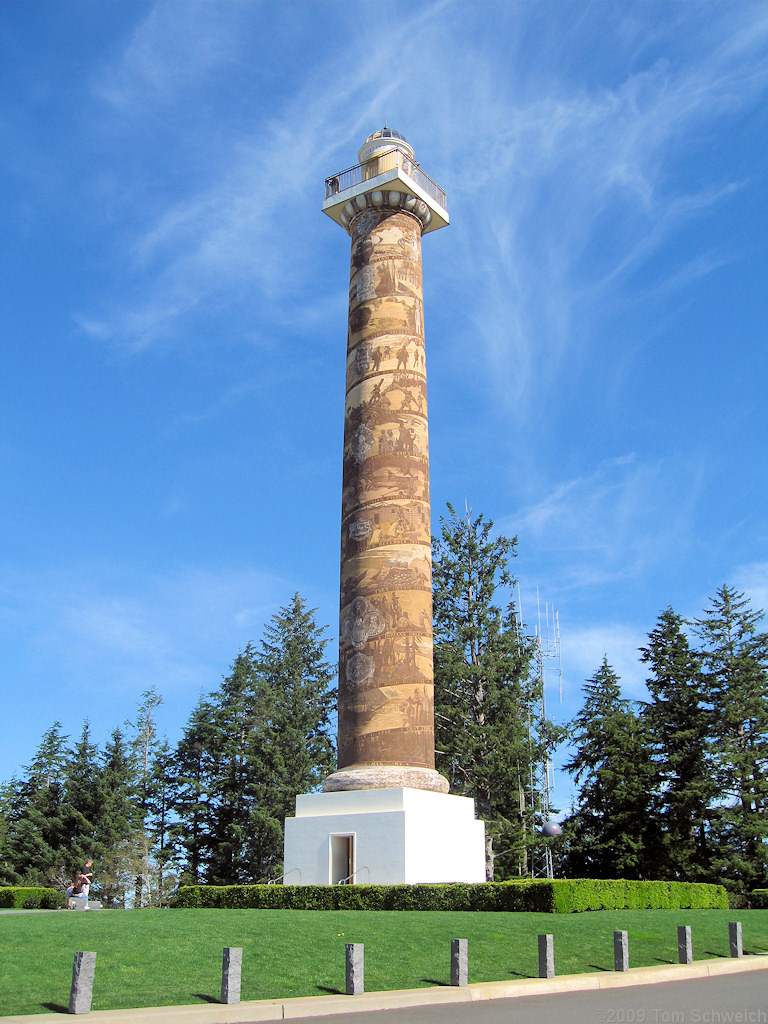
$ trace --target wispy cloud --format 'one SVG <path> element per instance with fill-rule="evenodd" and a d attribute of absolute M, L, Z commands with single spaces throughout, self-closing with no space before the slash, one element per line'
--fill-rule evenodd
<path fill-rule="evenodd" d="M 130 566 L 90 567 L 59 573 L 5 575 L 0 593 L 0 630 L 13 630 L 16 619 L 32 622 L 30 648 L 25 654 L 31 669 L 43 673 L 54 668 L 63 690 L 76 691 L 87 679 L 89 688 L 131 693 L 155 680 L 160 689 L 186 699 L 202 686 L 213 685 L 237 653 L 249 640 L 257 641 L 263 622 L 291 597 L 291 583 L 257 570 L 181 566 L 164 573 L 143 572 Z M 211 651 L 219 650 L 222 662 L 211 664 Z"/>
<path fill-rule="evenodd" d="M 738 568 L 734 575 L 733 585 L 738 590 L 743 591 L 752 604 L 753 610 L 757 611 L 761 610 L 768 614 L 768 562 L 756 562 Z M 768 631 L 768 621 L 763 620 L 761 628 Z"/>
<path fill-rule="evenodd" d="M 190 182 L 146 219 L 134 219 L 128 287 L 108 298 L 108 313 L 84 312 L 79 321 L 85 331 L 141 350 L 167 334 L 201 301 L 237 290 L 274 308 L 301 306 L 302 282 L 310 280 L 321 228 L 316 199 L 324 175 L 355 151 L 363 135 L 391 109 L 417 126 L 436 163 L 450 166 L 450 201 L 457 214 L 451 230 L 475 271 L 457 284 L 465 302 L 460 327 L 470 330 L 491 369 L 498 398 L 521 415 L 562 368 L 564 353 L 588 344 L 591 322 L 626 300 L 623 287 L 632 271 L 656 254 L 680 226 L 728 199 L 736 183 L 713 180 L 685 186 L 676 175 L 676 160 L 699 153 L 702 129 L 730 111 L 747 108 L 765 89 L 764 39 L 766 18 L 755 13 L 727 19 L 725 39 L 711 35 L 703 19 L 692 18 L 683 28 L 672 18 L 654 20 L 658 50 L 673 55 L 643 60 L 648 35 L 634 9 L 626 14 L 625 72 L 612 87 L 573 87 L 563 56 L 562 30 L 567 28 L 573 52 L 590 41 L 591 15 L 565 27 L 566 12 L 496 8 L 492 28 L 484 23 L 484 7 L 403 8 L 386 34 L 377 30 L 381 7 L 364 8 L 333 8 L 340 35 L 353 29 L 366 61 L 334 61 L 332 52 L 304 67 L 300 84 L 267 113 L 259 110 L 255 91 L 250 122 L 236 104 L 223 133 L 209 117 L 200 123 L 219 146 L 202 182 Z M 140 116 L 148 100 L 185 115 L 191 89 L 221 68 L 240 67 L 263 9 L 196 6 L 193 12 L 159 4 L 137 26 L 123 53 L 102 76 L 95 91 L 113 108 Z M 688 32 L 687 53 L 677 53 L 676 32 Z M 716 264 L 700 253 L 697 273 Z M 407 77 L 392 75 L 394 66 L 408 68 Z M 497 52 L 492 37 L 505 39 Z"/>
<path fill-rule="evenodd" d="M 454 159 L 458 177 L 452 184 L 460 210 L 453 222 L 475 269 L 466 289 L 472 292 L 472 359 L 480 346 L 492 371 L 494 398 L 520 417 L 529 416 L 531 402 L 542 400 L 567 361 L 572 366 L 588 348 L 595 324 L 631 302 L 658 300 L 647 281 L 635 286 L 632 275 L 660 255 L 684 226 L 729 201 L 743 183 L 719 179 L 717 170 L 706 158 L 706 137 L 720 119 L 751 107 L 764 95 L 768 78 L 765 47 L 767 17 L 755 7 L 722 23 L 719 39 L 704 20 L 692 19 L 683 27 L 673 18 L 657 30 L 656 47 L 670 54 L 648 62 L 630 50 L 621 56 L 628 71 L 611 87 L 575 88 L 546 47 L 562 46 L 545 33 L 520 67 L 512 60 L 504 73 L 488 64 L 473 86 L 463 82 L 474 116 L 468 118 L 460 107 L 449 126 L 464 148 Z M 667 289 L 715 269 L 732 254 L 698 252 L 694 266 L 684 250 L 666 255 L 664 268 L 652 272 Z M 530 99 L 525 67 L 547 68 L 548 77 Z M 683 162 L 696 161 L 696 173 L 681 174 Z M 575 53 L 580 45 L 578 34 L 569 40 Z M 638 13 L 622 8 L 630 22 Z M 685 48 L 675 37 L 685 30 Z M 467 355 L 457 350 L 459 366 Z"/>
<path fill-rule="evenodd" d="M 557 555 L 558 571 L 549 583 L 560 592 L 575 588 L 592 587 L 616 580 L 636 577 L 674 552 L 679 555 L 690 543 L 694 511 L 702 483 L 703 467 L 691 461 L 682 466 L 674 462 L 644 462 L 630 455 L 602 462 L 587 475 L 559 482 L 540 500 L 499 521 L 501 532 L 519 535 L 522 549 Z"/>

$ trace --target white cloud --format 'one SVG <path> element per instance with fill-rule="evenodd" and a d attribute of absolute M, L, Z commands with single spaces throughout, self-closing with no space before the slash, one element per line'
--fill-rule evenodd
<path fill-rule="evenodd" d="M 768 613 L 768 562 L 756 562 L 738 568 L 735 572 L 733 586 L 738 590 L 743 592 L 750 601 L 754 611 L 763 611 Z M 768 621 L 763 620 L 761 627 L 764 631 L 768 630 Z"/>
<path fill-rule="evenodd" d="M 535 503 L 501 519 L 497 526 L 506 535 L 519 535 L 521 552 L 546 551 L 557 567 L 556 574 L 548 583 L 556 593 L 637 577 L 673 553 L 678 554 L 691 543 L 693 516 L 701 488 L 703 468 L 695 459 L 688 457 L 682 465 L 673 460 L 651 462 L 639 460 L 631 454 L 602 462 L 586 475 L 560 482 Z"/>

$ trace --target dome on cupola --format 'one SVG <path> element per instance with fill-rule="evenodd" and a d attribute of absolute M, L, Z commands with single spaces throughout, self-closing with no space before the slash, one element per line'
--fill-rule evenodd
<path fill-rule="evenodd" d="M 358 155 L 358 159 L 361 164 L 390 152 L 398 150 L 407 155 L 412 161 L 414 157 L 414 151 L 403 135 L 385 124 L 384 128 L 371 134 L 360 149 Z"/>

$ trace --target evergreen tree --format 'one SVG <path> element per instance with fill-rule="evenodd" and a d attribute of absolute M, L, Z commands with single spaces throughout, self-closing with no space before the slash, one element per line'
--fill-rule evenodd
<path fill-rule="evenodd" d="M 255 772 L 249 762 L 250 737 L 260 718 L 270 713 L 261 688 L 257 654 L 250 643 L 235 659 L 230 675 L 224 678 L 218 692 L 213 698 L 214 716 L 213 754 L 217 768 L 213 788 L 213 800 L 211 804 L 211 825 L 210 858 L 205 880 L 211 884 L 232 884 L 254 881 L 249 866 L 246 848 L 249 837 L 249 827 L 254 801 Z"/>
<path fill-rule="evenodd" d="M 708 756 L 708 736 L 711 726 L 711 715 L 702 698 L 701 658 L 690 647 L 683 629 L 684 620 L 670 607 L 659 616 L 656 627 L 649 635 L 648 646 L 641 648 L 642 659 L 651 669 L 646 683 L 652 699 L 644 708 L 643 716 L 648 729 L 661 786 L 662 821 L 665 854 L 664 869 L 668 878 L 683 880 L 701 880 L 708 876 L 707 814 L 709 804 L 715 793 L 715 783 L 711 773 Z"/>
<path fill-rule="evenodd" d="M 97 878 L 102 900 L 106 906 L 125 907 L 127 879 L 130 872 L 135 866 L 135 854 L 141 829 L 140 812 L 135 793 L 135 774 L 132 760 L 121 730 L 116 727 L 106 745 L 101 760 L 97 830 L 99 842 L 99 861 L 97 865 Z M 130 858 L 130 870 L 126 862 L 128 851 L 134 851 Z M 136 875 L 131 875 L 131 885 Z"/>
<path fill-rule="evenodd" d="M 0 786 L 0 886 L 9 886 L 19 884 L 19 876 L 14 867 L 12 844 L 14 829 L 20 815 L 18 804 L 18 796 L 21 784 L 13 777 L 9 782 Z"/>
<path fill-rule="evenodd" d="M 178 821 L 172 827 L 172 836 L 175 847 L 182 855 L 184 866 L 184 880 L 189 884 L 200 884 L 205 879 L 211 854 L 212 830 L 212 803 L 215 793 L 217 738 L 214 703 L 209 699 L 201 698 L 191 715 L 176 749 L 174 761 L 174 803 Z"/>
<path fill-rule="evenodd" d="M 696 620 L 696 630 L 703 646 L 704 688 L 711 710 L 712 773 L 720 799 L 712 820 L 713 841 L 718 845 L 712 860 L 713 877 L 731 887 L 738 885 L 749 889 L 766 885 L 766 841 L 768 834 L 768 635 L 757 628 L 765 613 L 753 610 L 743 593 L 724 585 L 719 590 L 701 619 Z"/>
<path fill-rule="evenodd" d="M 557 731 L 538 719 L 541 680 L 532 671 L 533 646 L 518 626 L 513 602 L 500 606 L 504 589 L 513 586 L 508 564 L 515 553 L 515 539 L 491 536 L 493 522 L 468 513 L 464 522 L 448 504 L 449 518 L 441 518 L 441 536 L 433 539 L 433 578 L 436 765 L 448 778 L 452 792 L 475 798 L 478 816 L 486 822 L 486 872 L 488 880 L 494 879 L 494 860 L 500 846 L 517 857 L 518 871 L 526 871 L 526 851 L 534 843 L 539 794 L 526 801 L 532 764 L 539 764 L 546 755 L 546 745 L 557 741 Z"/>
<path fill-rule="evenodd" d="M 66 756 L 66 737 L 61 735 L 61 723 L 57 722 L 44 733 L 31 764 L 25 770 L 25 778 L 8 795 L 6 831 L 4 843 L 9 875 L 14 876 L 23 884 L 49 885 L 63 882 L 60 860 L 61 851 L 66 845 L 66 816 L 63 804 L 64 796 L 63 769 Z"/>
<path fill-rule="evenodd" d="M 292 812 L 295 795 L 317 788 L 335 764 L 330 719 L 334 707 L 333 668 L 323 659 L 327 640 L 299 594 L 266 625 L 259 649 L 250 644 L 238 655 L 218 691 L 199 703 L 189 722 L 177 750 L 174 801 L 180 821 L 174 835 L 184 854 L 184 876 L 217 884 L 257 881 L 281 872 L 284 818 Z"/>
<path fill-rule="evenodd" d="M 151 857 L 154 870 L 155 882 L 149 904 L 159 906 L 164 905 L 176 879 L 172 869 L 174 852 L 171 829 L 173 820 L 175 787 L 173 780 L 174 761 L 173 753 L 165 737 L 158 746 L 151 763 L 147 805 L 147 818 L 146 823 L 151 843 Z"/>
<path fill-rule="evenodd" d="M 283 862 L 284 818 L 294 812 L 295 795 L 316 790 L 336 766 L 330 714 L 336 706 L 333 685 L 335 670 L 325 659 L 325 629 L 316 626 L 315 611 L 307 609 L 305 602 L 297 592 L 288 606 L 281 608 L 265 628 L 258 658 L 262 706 L 249 742 L 249 762 L 256 767 L 252 788 L 255 804 L 251 816 L 249 840 L 251 871 L 261 877 L 275 872 Z"/>
<path fill-rule="evenodd" d="M 657 780 L 651 757 L 649 739 L 642 719 L 634 713 L 629 701 L 622 699 L 619 680 L 605 657 L 602 666 L 584 685 L 584 705 L 572 724 L 572 741 L 576 747 L 576 755 L 564 766 L 581 785 L 578 810 L 562 825 L 565 842 L 564 867 L 569 876 L 606 878 L 655 878 L 660 858 L 660 839 L 655 792 Z"/>
<path fill-rule="evenodd" d="M 101 812 L 100 771 L 98 759 L 98 747 L 91 739 L 89 722 L 85 720 L 80 738 L 70 754 L 65 767 L 65 798 L 63 811 L 66 843 L 62 852 L 62 859 L 68 878 L 76 878 L 88 856 L 98 860 L 102 855 L 103 849 L 98 836 L 98 824 Z"/>
<path fill-rule="evenodd" d="M 136 874 L 134 892 L 134 906 L 138 908 L 143 905 L 146 879 L 150 870 L 151 842 L 147 819 L 149 813 L 151 782 L 151 763 L 157 751 L 158 742 L 155 710 L 164 700 L 153 685 L 151 688 L 143 692 L 135 723 L 126 722 L 134 731 L 134 736 L 130 743 L 135 773 L 137 801 L 141 822 L 141 829 L 138 838 L 141 848 L 143 868 Z"/>

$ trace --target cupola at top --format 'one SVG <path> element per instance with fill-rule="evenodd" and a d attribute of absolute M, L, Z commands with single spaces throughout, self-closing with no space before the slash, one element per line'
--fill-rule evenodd
<path fill-rule="evenodd" d="M 358 159 L 361 164 L 366 163 L 385 154 L 395 151 L 400 151 L 412 160 L 414 159 L 414 150 L 402 134 L 386 126 L 384 128 L 371 134 L 365 141 L 358 153 Z"/>

